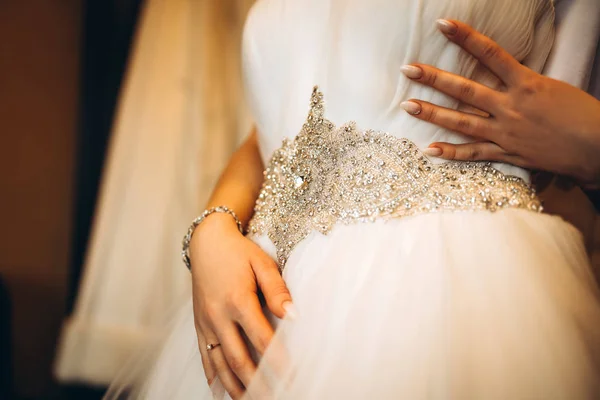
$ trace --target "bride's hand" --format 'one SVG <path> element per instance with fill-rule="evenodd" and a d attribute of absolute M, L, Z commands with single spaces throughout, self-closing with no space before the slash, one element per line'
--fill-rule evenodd
<path fill-rule="evenodd" d="M 573 177 L 583 185 L 593 187 L 600 183 L 600 102 L 580 89 L 536 73 L 521 64 L 493 41 L 460 22 L 440 20 L 437 25 L 445 35 L 475 57 L 504 83 L 502 90 L 495 90 L 465 78 L 420 63 L 403 67 L 403 71 L 409 78 L 445 93 L 484 112 L 478 115 L 447 109 L 424 101 L 412 99 L 401 105 L 415 117 L 472 137 L 476 142 L 467 144 L 432 143 L 425 152 L 429 155 L 451 160 L 483 160 L 504 162 L 527 168 L 543 170 Z"/>
<path fill-rule="evenodd" d="M 206 377 L 210 385 L 217 376 L 227 391 L 233 399 L 239 398 L 255 373 L 256 367 L 250 356 L 249 350 L 241 332 L 243 331 L 257 352 L 262 355 L 272 339 L 273 329 L 263 313 L 258 296 L 258 287 L 262 291 L 268 306 L 275 316 L 283 318 L 287 311 L 289 317 L 294 317 L 290 294 L 280 274 L 276 263 L 253 242 L 242 235 L 230 216 L 225 214 L 212 214 L 193 233 L 190 249 L 193 285 L 193 301 L 196 331 Z M 211 350 L 207 350 L 207 344 L 220 344 Z"/>

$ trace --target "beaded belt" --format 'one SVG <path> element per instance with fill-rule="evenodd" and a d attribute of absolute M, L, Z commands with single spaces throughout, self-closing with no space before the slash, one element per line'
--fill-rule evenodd
<path fill-rule="evenodd" d="M 292 140 L 285 139 L 281 148 L 275 151 L 264 173 L 265 179 L 255 207 L 255 213 L 249 225 L 249 234 L 254 235 L 267 234 L 277 249 L 277 260 L 281 271 L 295 246 L 313 231 L 327 234 L 336 223 L 350 223 L 373 221 L 378 218 L 396 218 L 432 212 L 485 210 L 493 212 L 505 208 L 518 208 L 541 212 L 541 204 L 533 189 L 518 177 L 504 175 L 486 162 L 449 162 L 439 165 L 433 165 L 411 141 L 385 133 L 371 130 L 359 131 L 353 121 L 338 128 L 324 117 L 323 94 L 315 87 L 312 94 L 309 115 L 299 134 Z"/>

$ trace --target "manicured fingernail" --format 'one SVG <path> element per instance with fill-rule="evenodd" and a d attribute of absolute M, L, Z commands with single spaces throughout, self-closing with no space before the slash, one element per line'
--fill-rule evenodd
<path fill-rule="evenodd" d="M 451 36 L 457 33 L 458 29 L 457 25 L 447 20 L 443 19 L 437 19 L 436 22 L 438 29 L 445 34 Z"/>
<path fill-rule="evenodd" d="M 400 104 L 400 105 L 404 110 L 410 114 L 415 115 L 416 115 L 420 114 L 421 110 L 421 105 L 415 102 L 411 101 L 405 101 L 401 103 Z"/>
<path fill-rule="evenodd" d="M 296 308 L 291 301 L 285 301 L 282 305 L 282 306 L 285 311 L 285 317 L 289 318 L 291 320 L 296 320 L 298 316 L 298 314 Z"/>
<path fill-rule="evenodd" d="M 430 147 L 423 150 L 423 153 L 428 156 L 434 157 L 438 157 L 442 155 L 443 152 L 441 148 L 437 147 Z"/>
<path fill-rule="evenodd" d="M 401 67 L 401 70 L 408 78 L 413 79 L 418 79 L 422 77 L 423 73 L 422 69 L 418 67 L 410 65 L 405 65 Z"/>

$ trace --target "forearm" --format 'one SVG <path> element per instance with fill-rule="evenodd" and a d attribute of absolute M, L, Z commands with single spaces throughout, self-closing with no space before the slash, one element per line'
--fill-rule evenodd
<path fill-rule="evenodd" d="M 258 147 L 256 130 L 254 130 L 248 138 L 233 155 L 221 176 L 207 204 L 207 208 L 224 205 L 235 211 L 245 227 L 252 216 L 255 202 L 262 185 L 263 179 L 263 171 L 264 167 L 259 152 Z"/>

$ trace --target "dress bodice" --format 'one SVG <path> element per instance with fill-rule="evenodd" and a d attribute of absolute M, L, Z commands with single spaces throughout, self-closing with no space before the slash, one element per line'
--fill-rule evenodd
<path fill-rule="evenodd" d="M 462 20 L 496 41 L 518 59 L 534 70 L 541 70 L 552 45 L 554 33 L 554 8 L 550 0 L 259 0 L 250 12 L 244 32 L 243 51 L 243 68 L 248 100 L 258 128 L 261 152 L 265 160 L 280 146 L 283 139 L 294 137 L 300 130 L 307 113 L 307 105 L 313 85 L 319 85 L 325 94 L 328 118 L 337 124 L 355 120 L 359 127 L 380 130 L 411 140 L 420 148 L 426 148 L 432 141 L 465 142 L 468 138 L 411 117 L 400 108 L 400 102 L 412 98 L 417 98 L 451 108 L 461 107 L 455 100 L 406 78 L 400 71 L 402 65 L 413 62 L 427 63 L 448 71 L 466 76 L 496 88 L 501 82 L 474 59 L 445 38 L 436 28 L 435 19 L 450 18 Z M 514 166 L 498 165 L 503 172 L 527 178 L 526 172 Z"/>

